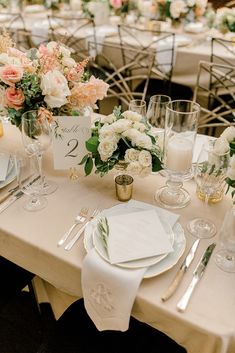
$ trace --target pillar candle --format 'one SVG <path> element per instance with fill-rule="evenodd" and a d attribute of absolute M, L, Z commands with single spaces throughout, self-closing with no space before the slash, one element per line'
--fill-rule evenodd
<path fill-rule="evenodd" d="M 193 150 L 193 145 L 192 141 L 181 136 L 173 136 L 169 141 L 167 147 L 167 158 L 166 163 L 167 169 L 178 172 L 185 172 L 189 170 L 191 166 L 192 162 Z"/>

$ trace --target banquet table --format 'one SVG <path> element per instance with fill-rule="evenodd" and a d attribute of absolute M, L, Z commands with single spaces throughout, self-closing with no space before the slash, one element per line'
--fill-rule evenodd
<path fill-rule="evenodd" d="M 47 178 L 57 183 L 58 189 L 52 194 L 47 196 L 48 204 L 43 210 L 35 212 L 28 212 L 22 208 L 26 195 L 19 199 L 7 209 L 0 214 L 0 255 L 37 275 L 36 283 L 41 291 L 50 301 L 56 317 L 58 319 L 71 303 L 83 296 L 81 286 L 81 272 L 83 260 L 86 254 L 81 237 L 71 251 L 66 251 L 61 247 L 57 247 L 57 242 L 73 222 L 75 216 L 81 207 L 88 207 L 91 211 L 97 207 L 104 209 L 121 203 L 116 199 L 112 172 L 102 178 L 94 174 L 86 178 L 80 170 L 80 177 L 75 181 L 70 180 L 68 171 L 53 170 L 52 152 L 50 148 L 43 158 L 43 169 Z M 222 201 L 205 209 L 195 194 L 195 183 L 191 180 L 184 183 L 191 196 L 191 203 L 186 207 L 174 212 L 180 215 L 179 221 L 185 231 L 186 243 L 186 248 L 183 255 L 176 265 L 161 275 L 146 279 L 141 282 L 132 310 L 132 315 L 136 318 L 163 332 L 180 344 L 185 347 L 188 353 L 235 353 L 235 274 L 223 272 L 216 266 L 213 258 L 217 248 L 212 256 L 205 273 L 192 297 L 186 312 L 182 313 L 177 311 L 176 306 L 191 280 L 193 271 L 196 265 L 208 244 L 217 240 L 218 234 L 212 239 L 201 240 L 194 261 L 185 275 L 183 281 L 175 294 L 166 302 L 161 302 L 161 297 L 169 285 L 180 266 L 182 260 L 195 239 L 186 232 L 186 222 L 196 215 L 209 216 L 215 223 L 218 230 L 221 225 L 225 212 L 232 206 L 231 195 L 225 195 Z M 135 178 L 133 194 L 133 199 L 154 205 L 154 192 L 165 183 L 165 178 L 159 174 L 154 174 L 146 178 Z M 0 152 L 6 151 L 13 152 L 23 150 L 20 130 L 8 123 L 4 127 L 4 136 L 0 138 Z M 0 190 L 0 196 L 15 183 Z"/>

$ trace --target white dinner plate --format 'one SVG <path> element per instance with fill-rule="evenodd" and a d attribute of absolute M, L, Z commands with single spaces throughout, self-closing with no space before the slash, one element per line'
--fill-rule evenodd
<path fill-rule="evenodd" d="M 173 227 L 174 238 L 173 247 L 173 252 L 169 253 L 166 257 L 157 263 L 151 266 L 149 266 L 143 278 L 150 278 L 159 275 L 173 267 L 178 261 L 184 252 L 186 245 L 186 241 L 183 229 L 179 223 L 176 223 Z M 94 246 L 93 241 L 93 233 L 96 223 L 91 221 L 87 226 L 84 233 L 84 247 L 88 253 Z M 126 204 L 119 204 L 111 208 L 104 210 L 106 215 L 113 215 L 124 214 L 122 213 L 137 211 L 136 208 L 126 207 Z"/>
<path fill-rule="evenodd" d="M 15 180 L 16 176 L 16 173 L 14 165 L 13 156 L 10 156 L 8 168 L 6 179 L 4 181 L 0 181 L 0 189 L 6 186 L 11 183 L 11 182 Z"/>
<path fill-rule="evenodd" d="M 168 253 L 163 254 L 140 259 L 119 263 L 115 265 L 121 267 L 126 268 L 137 268 L 148 267 L 157 263 L 164 259 L 168 254 Z M 93 244 L 96 250 L 99 254 L 105 261 L 109 262 L 109 257 L 107 251 L 104 247 L 103 243 L 100 237 L 96 227 L 96 223 L 94 223 L 94 228 L 92 234 Z M 169 240 L 172 246 L 173 246 L 174 240 L 174 234 L 170 225 L 164 219 L 164 221 L 160 219 L 165 230 Z M 103 215 L 106 215 L 106 212 L 104 210 Z"/>

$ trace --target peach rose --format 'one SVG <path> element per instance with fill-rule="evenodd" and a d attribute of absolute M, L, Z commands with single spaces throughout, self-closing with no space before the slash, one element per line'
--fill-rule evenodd
<path fill-rule="evenodd" d="M 53 116 L 51 112 L 45 108 L 41 107 L 40 107 L 38 111 L 38 120 L 40 121 L 44 121 L 42 120 L 47 119 L 50 124 L 53 120 Z"/>
<path fill-rule="evenodd" d="M 13 85 L 18 82 L 22 79 L 23 74 L 23 70 L 21 67 L 17 67 L 12 65 L 6 65 L 8 66 L 0 67 L 0 79 L 5 83 L 11 86 L 15 86 Z"/>
<path fill-rule="evenodd" d="M 25 98 L 22 90 L 21 89 L 17 89 L 14 87 L 10 87 L 6 89 L 5 94 L 6 104 L 9 108 L 13 108 L 17 110 L 21 109 L 25 100 Z"/>

